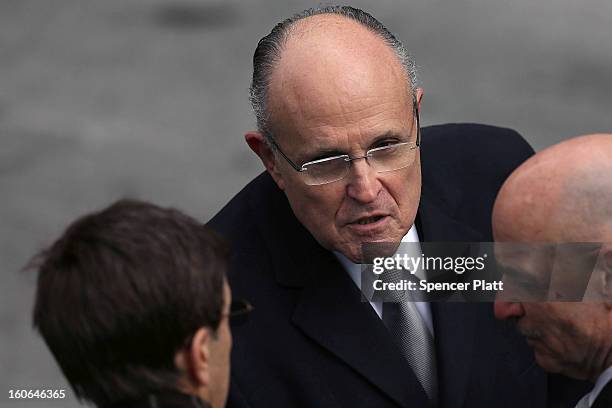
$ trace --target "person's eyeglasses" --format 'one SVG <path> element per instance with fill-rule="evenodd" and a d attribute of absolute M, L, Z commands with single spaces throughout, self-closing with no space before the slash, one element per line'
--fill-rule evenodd
<path fill-rule="evenodd" d="M 239 325 L 245 323 L 248 319 L 249 314 L 255 309 L 248 301 L 241 299 L 234 299 L 230 305 L 229 312 L 221 314 L 221 319 L 228 318 L 231 326 Z M 190 347 L 194 337 L 194 334 L 193 334 L 186 338 L 183 344 L 184 349 Z"/>
<path fill-rule="evenodd" d="M 351 161 L 359 159 L 366 159 L 370 166 L 379 173 L 397 170 L 410 166 L 413 162 L 415 158 L 415 150 L 420 146 L 420 136 L 419 113 L 416 109 L 416 121 L 417 133 L 415 142 L 402 142 L 389 145 L 368 150 L 364 156 L 352 157 L 345 154 L 307 162 L 300 166 L 294 163 L 281 149 L 275 140 L 271 136 L 269 139 L 273 146 L 294 170 L 302 174 L 304 182 L 308 185 L 321 185 L 340 180 L 346 177 L 350 169 Z"/>
<path fill-rule="evenodd" d="M 247 301 L 243 299 L 234 299 L 230 305 L 230 309 L 228 313 L 223 313 L 222 316 L 223 318 L 227 317 L 232 325 L 242 324 L 247 321 L 250 314 L 255 308 Z"/>

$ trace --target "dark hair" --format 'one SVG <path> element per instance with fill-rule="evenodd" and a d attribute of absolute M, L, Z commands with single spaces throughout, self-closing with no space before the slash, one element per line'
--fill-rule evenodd
<path fill-rule="evenodd" d="M 201 327 L 219 328 L 223 308 L 223 286 L 228 256 L 227 248 L 213 232 L 192 218 L 177 211 L 134 200 L 122 200 L 101 211 L 76 220 L 51 247 L 36 258 L 35 264 L 39 266 L 33 321 L 79 398 L 90 400 L 99 405 L 109 404 L 120 400 L 137 398 L 159 389 L 175 389 L 180 374 L 175 366 L 174 357 L 186 340 Z"/>
<path fill-rule="evenodd" d="M 308 17 L 323 14 L 334 14 L 342 16 L 358 23 L 365 27 L 378 36 L 393 50 L 404 69 L 413 99 L 413 103 L 416 105 L 417 71 L 415 62 L 399 39 L 394 36 L 386 27 L 370 14 L 360 9 L 348 6 L 331 5 L 307 9 L 277 24 L 268 35 L 264 36 L 259 42 L 253 57 L 253 74 L 250 89 L 250 101 L 256 117 L 258 130 L 268 138 L 270 137 L 269 120 L 269 113 L 267 109 L 267 96 L 270 79 L 274 68 L 280 59 L 282 50 L 290 34 L 292 28 L 296 22 Z"/>

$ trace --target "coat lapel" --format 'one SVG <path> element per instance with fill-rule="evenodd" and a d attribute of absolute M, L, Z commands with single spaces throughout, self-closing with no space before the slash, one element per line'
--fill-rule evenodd
<path fill-rule="evenodd" d="M 435 339 L 438 367 L 440 406 L 447 408 L 453 408 L 464 407 L 463 403 L 466 397 L 471 370 L 476 323 L 473 313 L 469 313 L 469 307 L 474 305 L 458 303 L 447 303 L 437 302 L 431 304 L 432 314 L 434 322 Z"/>
<path fill-rule="evenodd" d="M 455 408 L 462 407 L 467 393 L 471 367 L 472 363 L 475 332 L 477 328 L 475 314 L 471 310 L 474 305 L 462 303 L 444 302 L 432 302 L 431 307 L 433 319 L 438 367 L 440 406 L 447 408 Z M 424 194 L 420 203 L 416 224 L 421 242 L 477 242 L 483 239 L 482 235 L 470 227 L 452 218 L 436 203 Z"/>
<path fill-rule="evenodd" d="M 427 397 L 411 369 L 401 355 L 382 322 L 367 302 L 362 302 L 360 292 L 335 259 L 327 259 L 322 266 L 328 273 L 321 285 L 313 284 L 305 287 L 293 315 L 293 323 L 306 335 L 342 360 L 401 406 L 425 407 L 428 403 Z"/>

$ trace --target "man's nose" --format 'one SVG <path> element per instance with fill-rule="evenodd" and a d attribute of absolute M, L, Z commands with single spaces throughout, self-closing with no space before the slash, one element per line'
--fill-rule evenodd
<path fill-rule="evenodd" d="M 524 310 L 521 303 L 516 302 L 500 301 L 496 301 L 494 305 L 494 313 L 496 318 L 500 320 L 505 320 L 513 318 L 522 317 L 524 314 Z"/>
<path fill-rule="evenodd" d="M 363 203 L 368 203 L 374 201 L 377 197 L 382 187 L 382 186 L 378 178 L 376 170 L 371 167 L 365 158 L 361 158 L 351 162 L 350 172 L 348 176 L 349 182 L 347 188 L 347 195 L 356 201 Z"/>

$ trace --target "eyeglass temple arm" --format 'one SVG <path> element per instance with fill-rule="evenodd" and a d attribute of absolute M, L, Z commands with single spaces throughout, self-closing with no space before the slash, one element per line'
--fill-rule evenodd
<path fill-rule="evenodd" d="M 420 145 L 420 140 L 421 136 L 420 125 L 419 111 L 418 106 L 415 106 L 416 119 L 417 129 L 417 133 L 416 146 L 419 147 Z"/>
<path fill-rule="evenodd" d="M 269 142 L 270 141 L 273 146 L 281 155 L 294 170 L 298 172 L 302 172 L 303 170 L 299 167 L 287 156 L 284 153 L 271 135 L 269 133 L 268 138 Z"/>

